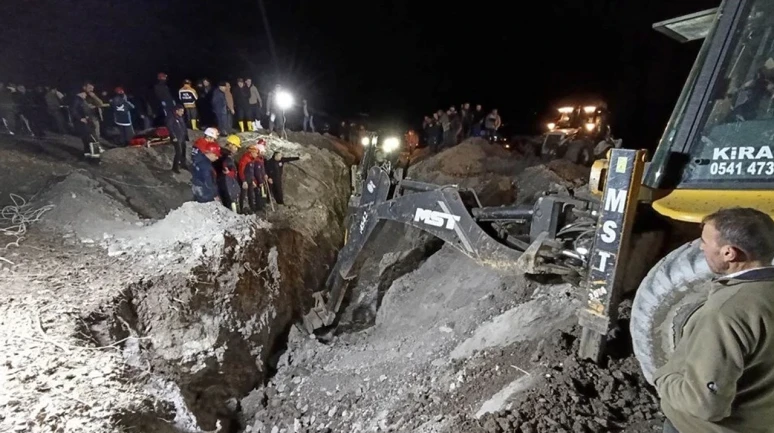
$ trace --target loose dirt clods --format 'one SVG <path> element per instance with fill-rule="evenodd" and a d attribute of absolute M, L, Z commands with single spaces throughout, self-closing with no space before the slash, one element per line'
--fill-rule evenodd
<path fill-rule="evenodd" d="M 290 141 L 271 138 L 268 146 L 290 155 L 307 154 L 311 157 L 286 167 L 287 206 L 263 217 L 236 215 L 215 204 L 185 203 L 190 194 L 187 173 L 171 174 L 171 148 L 108 150 L 99 168 L 75 162 L 79 142 L 24 143 L 0 138 L 0 156 L 16 163 L 0 177 L 10 192 L 23 187 L 33 206 L 53 206 L 28 231 L 25 240 L 5 254 L 11 262 L 0 274 L 0 430 L 32 432 L 383 432 L 648 432 L 660 422 L 655 397 L 642 378 L 624 340 L 617 344 L 606 369 L 575 359 L 578 332 L 575 315 L 583 295 L 568 284 L 539 284 L 520 275 L 503 274 L 475 263 L 453 249 L 402 225 L 381 232 L 350 290 L 338 329 L 312 338 L 292 326 L 312 303 L 312 293 L 322 288 L 342 242 L 349 186 L 348 164 L 356 159 L 360 149 L 321 135 L 291 134 Z M 583 170 L 563 163 L 544 164 L 478 140 L 471 140 L 441 154 L 426 158 L 407 171 L 412 178 L 472 188 L 488 206 L 528 201 L 549 187 L 583 190 Z M 243 134 L 245 141 L 259 137 L 255 134 Z"/>

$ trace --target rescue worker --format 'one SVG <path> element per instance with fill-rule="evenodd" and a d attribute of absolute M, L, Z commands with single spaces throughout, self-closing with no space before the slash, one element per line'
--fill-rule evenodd
<path fill-rule="evenodd" d="M 228 112 L 229 108 L 226 96 L 226 82 L 219 82 L 217 88 L 212 93 L 212 98 L 211 103 L 213 112 L 216 118 L 218 127 L 223 135 L 228 131 L 230 131 L 228 120 Z"/>
<path fill-rule="evenodd" d="M 258 124 L 261 118 L 262 99 L 258 90 L 250 78 L 245 78 L 245 86 L 249 91 L 249 99 L 248 101 L 249 105 L 248 116 L 250 120 L 250 130 L 253 131 L 258 129 Z"/>
<path fill-rule="evenodd" d="M 707 301 L 691 314 L 682 328 L 678 343 L 669 361 L 653 375 L 667 421 L 663 432 L 696 433 L 762 433 L 774 431 L 774 349 L 774 269 L 771 265 L 774 254 L 774 222 L 767 214 L 752 208 L 732 208 L 720 210 L 704 218 L 701 237 L 701 248 L 710 270 L 719 276 L 712 280 Z"/>
<path fill-rule="evenodd" d="M 299 160 L 299 157 L 283 157 L 281 151 L 275 151 L 271 159 L 270 159 L 265 162 L 265 166 L 269 187 L 275 201 L 278 205 L 284 205 L 283 178 L 284 164 L 290 162 Z"/>
<path fill-rule="evenodd" d="M 198 130 L 198 121 L 197 102 L 199 98 L 197 91 L 192 86 L 191 80 L 187 79 L 183 81 L 183 85 L 178 92 L 178 97 L 184 108 L 189 127 L 194 130 Z"/>
<path fill-rule="evenodd" d="M 166 118 L 166 125 L 169 131 L 171 140 L 174 147 L 175 153 L 173 161 L 172 170 L 175 173 L 179 173 L 179 168 L 188 169 L 185 156 L 187 151 L 186 147 L 188 140 L 188 132 L 185 121 L 185 106 L 180 104 L 175 107 L 174 114 Z"/>
<path fill-rule="evenodd" d="M 192 148 L 192 190 L 194 198 L 197 202 L 202 203 L 216 201 L 220 201 L 216 180 L 216 175 L 213 164 L 221 156 L 221 150 L 216 140 L 217 140 L 219 133 L 216 128 L 207 128 L 204 133 L 204 137 L 198 139 L 194 144 Z"/>
<path fill-rule="evenodd" d="M 132 111 L 136 108 L 128 99 L 123 88 L 117 87 L 115 90 L 115 95 L 110 101 L 111 110 L 113 114 L 113 119 L 115 124 L 118 128 L 120 133 L 119 140 L 119 144 L 123 146 L 127 146 L 134 135 L 134 132 L 132 120 Z"/>
<path fill-rule="evenodd" d="M 94 117 L 94 107 L 87 102 L 88 95 L 86 90 L 82 90 L 76 96 L 70 108 L 76 134 L 81 138 L 83 145 L 85 158 L 100 158 L 100 149 L 98 140 L 96 137 L 96 126 L 93 121 Z"/>
<path fill-rule="evenodd" d="M 239 206 L 240 196 L 240 185 L 237 176 L 237 169 L 234 158 L 241 146 L 241 139 L 236 135 L 229 135 L 226 140 L 226 148 L 221 150 L 221 156 L 214 164 L 217 180 L 217 184 L 219 195 L 224 206 L 230 209 L 236 213 L 240 212 Z"/>
<path fill-rule="evenodd" d="M 167 74 L 162 72 L 157 75 L 158 80 L 154 88 L 154 93 L 161 108 L 162 116 L 164 117 L 171 115 L 175 102 L 167 83 Z"/>
<path fill-rule="evenodd" d="M 250 91 L 246 86 L 244 81 L 242 78 L 238 78 L 237 83 L 237 87 L 234 91 L 234 101 L 236 117 L 241 133 L 249 130 L 249 122 L 251 121 L 249 117 L 249 107 Z"/>
<path fill-rule="evenodd" d="M 226 83 L 224 91 L 228 110 L 227 111 L 227 130 L 221 132 L 224 136 L 232 132 L 234 123 L 235 109 L 235 103 L 232 91 L 231 83 L 227 82 Z"/>
<path fill-rule="evenodd" d="M 238 168 L 239 172 L 239 178 L 242 183 L 242 191 L 246 194 L 250 212 L 254 213 L 263 210 L 267 196 L 266 185 L 266 177 L 263 156 L 265 152 L 265 139 L 258 139 L 256 143 L 248 147 L 248 151 L 240 159 Z"/>

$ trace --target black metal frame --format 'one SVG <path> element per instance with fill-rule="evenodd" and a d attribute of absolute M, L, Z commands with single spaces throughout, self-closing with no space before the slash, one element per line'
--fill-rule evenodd
<path fill-rule="evenodd" d="M 688 185 L 680 185 L 679 178 L 671 178 L 665 175 L 662 179 L 656 179 L 655 172 L 659 170 L 677 173 L 681 173 L 684 165 L 690 162 L 689 151 L 704 121 L 706 110 L 710 109 L 708 102 L 717 81 L 722 64 L 733 38 L 733 29 L 737 27 L 741 18 L 741 11 L 745 10 L 751 0 L 724 0 L 718 11 L 718 20 L 705 43 L 707 51 L 703 64 L 694 66 L 700 68 L 694 83 L 689 79 L 683 92 L 690 92 L 682 118 L 675 131 L 667 129 L 662 137 L 660 145 L 664 145 L 667 141 L 670 134 L 674 133 L 674 137 L 671 141 L 669 153 L 662 163 L 657 165 L 651 165 L 645 177 L 645 185 L 654 188 L 716 188 L 717 185 L 692 183 Z M 679 104 L 671 117 L 680 115 L 681 108 Z M 683 166 L 675 167 L 676 163 Z"/>

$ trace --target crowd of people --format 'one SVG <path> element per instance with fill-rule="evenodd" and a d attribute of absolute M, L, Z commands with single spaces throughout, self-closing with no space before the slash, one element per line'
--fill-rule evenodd
<path fill-rule="evenodd" d="M 470 137 L 485 137 L 491 141 L 495 139 L 498 130 L 503 123 L 496 107 L 488 112 L 484 111 L 483 107 L 480 103 L 471 109 L 471 103 L 465 103 L 460 105 L 459 111 L 454 105 L 446 110 L 440 109 L 431 115 L 426 115 L 422 124 L 424 140 L 433 152 L 438 152 L 446 148 L 452 147 L 458 144 L 463 140 Z"/>
<path fill-rule="evenodd" d="M 127 145 L 138 130 L 143 131 L 159 125 L 170 126 L 175 120 L 175 112 L 182 108 L 184 121 L 188 128 L 196 130 L 209 126 L 215 126 L 223 137 L 237 130 L 244 132 L 262 128 L 286 137 L 286 115 L 277 98 L 284 91 L 279 84 L 263 95 L 250 78 L 237 78 L 234 86 L 223 80 L 213 87 L 209 79 L 200 79 L 194 87 L 192 80 L 183 80 L 181 87 L 174 93 L 170 87 L 167 74 L 159 73 L 152 92 L 131 94 L 121 87 L 114 88 L 112 93 L 105 90 L 98 93 L 92 83 L 86 82 L 72 95 L 66 95 L 57 88 L 40 86 L 30 91 L 23 85 L 0 83 L 0 116 L 3 132 L 11 134 L 26 134 L 32 136 L 42 136 L 47 132 L 72 133 L 80 137 L 84 145 L 84 154 L 87 158 L 99 156 L 102 138 L 110 138 L 115 145 Z M 303 127 L 305 131 L 315 132 L 314 115 L 304 99 L 301 105 L 304 116 Z"/>

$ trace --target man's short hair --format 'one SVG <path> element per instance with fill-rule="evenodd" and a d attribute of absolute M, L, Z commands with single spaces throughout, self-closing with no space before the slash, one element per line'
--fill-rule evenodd
<path fill-rule="evenodd" d="M 753 208 L 736 208 L 722 209 L 705 217 L 701 225 L 711 223 L 718 232 L 725 243 L 740 249 L 747 255 L 749 260 L 755 260 L 770 263 L 774 257 L 774 220 L 765 213 Z"/>

